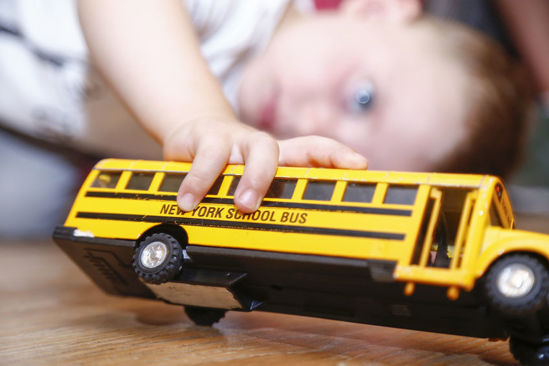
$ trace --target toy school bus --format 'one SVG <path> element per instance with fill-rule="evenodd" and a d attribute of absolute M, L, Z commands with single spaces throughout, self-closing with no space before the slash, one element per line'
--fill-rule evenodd
<path fill-rule="evenodd" d="M 196 209 L 185 213 L 176 204 L 177 190 L 191 164 L 183 163 L 108 159 L 99 162 L 86 179 L 63 226 L 57 227 L 54 240 L 103 290 L 110 294 L 160 299 L 170 303 L 184 305 L 188 316 L 199 325 L 210 325 L 219 320 L 227 310 L 260 310 L 495 339 L 511 338 L 511 352 L 523 362 L 546 362 L 549 354 L 549 271 L 549 236 L 514 229 L 514 219 L 509 199 L 501 181 L 495 177 L 478 175 L 392 172 L 280 167 L 259 209 L 254 213 L 242 214 L 233 205 L 233 195 L 244 166 L 228 166 Z"/>

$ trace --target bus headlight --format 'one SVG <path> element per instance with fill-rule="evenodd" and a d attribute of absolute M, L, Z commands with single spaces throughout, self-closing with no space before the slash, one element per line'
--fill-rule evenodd
<path fill-rule="evenodd" d="M 508 266 L 501 271 L 497 283 L 498 290 L 506 297 L 515 298 L 524 296 L 531 291 L 535 283 L 535 276 L 533 272 L 529 267 L 522 264 L 515 263 Z"/>
<path fill-rule="evenodd" d="M 167 246 L 163 243 L 159 241 L 154 241 L 146 246 L 142 251 L 140 258 L 140 261 L 143 266 L 150 269 L 155 268 L 162 264 L 165 260 L 168 254 L 168 250 Z"/>

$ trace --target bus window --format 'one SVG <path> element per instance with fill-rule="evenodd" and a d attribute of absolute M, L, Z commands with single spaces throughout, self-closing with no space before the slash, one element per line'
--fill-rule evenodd
<path fill-rule="evenodd" d="M 335 187 L 336 182 L 332 181 L 309 181 L 307 185 L 306 189 L 304 193 L 303 199 L 310 200 L 316 200 L 327 201 L 331 200 L 332 195 Z"/>
<path fill-rule="evenodd" d="M 356 202 L 369 203 L 371 202 L 376 188 L 375 184 L 360 183 L 348 182 L 343 198 L 343 202 Z"/>
<path fill-rule="evenodd" d="M 187 174 L 166 174 L 163 180 L 159 189 L 159 191 L 166 192 L 178 192 L 180 186 L 182 181 L 186 175 Z"/>
<path fill-rule="evenodd" d="M 234 194 L 235 192 L 241 177 L 239 176 L 234 176 L 232 181 L 227 195 L 230 196 L 234 196 Z"/>
<path fill-rule="evenodd" d="M 98 175 L 93 183 L 91 187 L 96 188 L 108 188 L 112 189 L 115 188 L 120 178 L 121 174 L 121 172 L 109 172 L 103 171 L 98 174 Z"/>
<path fill-rule="evenodd" d="M 413 186 L 406 186 L 392 185 L 388 187 L 384 202 L 384 203 L 389 204 L 414 205 L 417 192 L 417 187 Z"/>
<path fill-rule="evenodd" d="M 207 195 L 216 195 L 218 194 L 222 183 L 224 178 L 225 177 L 221 176 L 219 177 L 218 177 L 208 192 Z"/>
<path fill-rule="evenodd" d="M 503 227 L 503 225 L 499 214 L 497 211 L 496 203 L 497 202 L 493 201 L 490 208 L 490 222 L 492 226 L 498 226 Z"/>
<path fill-rule="evenodd" d="M 292 197 L 297 181 L 298 180 L 292 179 L 293 180 L 287 179 L 275 179 L 272 183 L 267 192 L 265 196 L 267 198 L 276 198 L 289 199 Z"/>
<path fill-rule="evenodd" d="M 148 190 L 153 179 L 155 173 L 134 172 L 130 178 L 126 186 L 126 189 L 133 190 L 144 190 L 144 191 Z"/>

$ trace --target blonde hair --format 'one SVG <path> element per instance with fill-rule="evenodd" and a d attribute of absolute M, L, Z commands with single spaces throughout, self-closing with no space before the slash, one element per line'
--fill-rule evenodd
<path fill-rule="evenodd" d="M 509 56 L 499 44 L 474 30 L 450 21 L 440 20 L 427 16 L 422 16 L 417 23 L 432 27 L 441 36 L 438 43 L 441 51 L 464 70 L 470 81 L 467 90 L 467 99 L 471 104 L 465 124 L 468 136 L 434 167 L 436 171 L 492 174 L 506 177 L 514 170 L 522 156 L 530 123 L 534 115 L 533 84 L 523 66 Z"/>

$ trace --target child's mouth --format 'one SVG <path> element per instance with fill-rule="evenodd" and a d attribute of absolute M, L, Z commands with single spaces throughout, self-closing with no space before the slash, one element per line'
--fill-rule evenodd
<path fill-rule="evenodd" d="M 261 109 L 261 111 L 259 127 L 264 130 L 269 131 L 273 130 L 276 118 L 276 113 L 278 98 L 278 94 L 274 93 L 269 96 L 269 97 L 264 103 Z"/>

